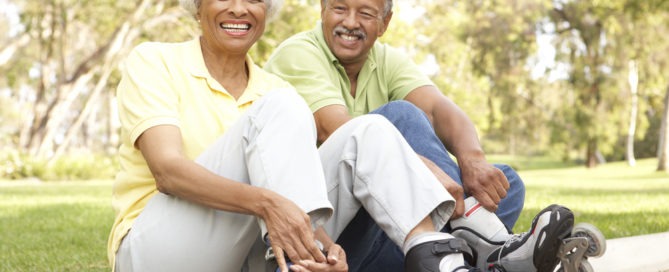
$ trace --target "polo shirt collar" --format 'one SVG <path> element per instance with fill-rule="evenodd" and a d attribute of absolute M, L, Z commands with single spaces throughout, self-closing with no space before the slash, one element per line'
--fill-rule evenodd
<path fill-rule="evenodd" d="M 189 68 L 191 74 L 195 77 L 206 79 L 209 82 L 210 88 L 215 81 L 216 89 L 221 88 L 221 93 L 225 89 L 211 76 L 204 61 L 199 37 L 187 43 L 187 51 L 189 55 L 186 59 L 188 70 Z M 246 66 L 248 67 L 249 73 L 248 85 L 241 97 L 239 98 L 238 103 L 242 104 L 253 101 L 262 96 L 262 92 L 259 91 L 258 83 L 257 82 L 256 67 L 253 61 L 247 53 L 245 58 Z"/>

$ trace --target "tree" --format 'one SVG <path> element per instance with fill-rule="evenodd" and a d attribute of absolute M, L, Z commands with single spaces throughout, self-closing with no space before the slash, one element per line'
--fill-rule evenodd
<path fill-rule="evenodd" d="M 615 107 L 620 104 L 612 86 L 616 83 L 610 79 L 609 68 L 613 65 L 607 57 L 611 48 L 611 44 L 607 42 L 606 25 L 616 10 L 609 7 L 606 2 L 576 1 L 555 2 L 551 18 L 556 28 L 559 40 L 558 53 L 569 65 L 569 84 L 574 92 L 575 100 L 574 100 L 572 120 L 577 127 L 577 139 L 585 144 L 586 150 L 585 156 L 587 167 L 594 167 L 601 162 L 600 144 L 612 141 L 611 131 L 607 124 L 615 123 L 607 113 L 615 111 Z"/>
<path fill-rule="evenodd" d="M 176 2 L 164 0 L 116 1 L 105 0 L 83 1 L 60 0 L 56 1 L 24 3 L 20 6 L 22 21 L 25 31 L 9 42 L 1 52 L 9 57 L 2 67 L 11 77 L 8 83 L 9 87 L 22 90 L 13 94 L 16 98 L 26 96 L 30 99 L 16 99 L 23 103 L 25 121 L 19 131 L 17 146 L 37 158 L 52 159 L 62 154 L 75 137 L 85 142 L 90 135 L 81 131 L 82 125 L 91 128 L 102 127 L 96 124 L 99 118 L 90 118 L 95 109 L 100 109 L 102 94 L 113 90 L 110 81 L 119 62 L 140 37 L 153 28 L 178 23 L 179 18 L 184 17 L 185 12 L 176 6 Z M 102 120 L 109 118 L 108 114 L 103 114 Z M 109 10 L 118 11 L 110 14 Z"/>
<path fill-rule="evenodd" d="M 662 171 L 669 172 L 669 84 L 666 89 L 663 114 L 660 132 L 659 146 L 658 151 L 658 164 L 657 171 Z"/>
<path fill-rule="evenodd" d="M 632 97 L 631 104 L 630 117 L 630 121 L 626 146 L 627 146 L 626 155 L 627 161 L 630 166 L 635 166 L 636 162 L 634 152 L 634 137 L 636 129 L 636 124 L 638 108 L 638 97 L 637 93 L 638 85 L 638 72 L 637 65 L 635 61 L 630 61 L 629 66 L 629 82 L 630 90 Z"/>

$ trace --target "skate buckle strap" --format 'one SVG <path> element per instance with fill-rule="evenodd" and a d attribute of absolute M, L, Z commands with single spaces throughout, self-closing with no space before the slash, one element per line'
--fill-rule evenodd
<path fill-rule="evenodd" d="M 454 238 L 446 240 L 438 241 L 433 244 L 432 251 L 433 255 L 441 256 L 458 253 L 463 254 L 465 261 L 471 264 L 475 262 L 471 249 L 467 244 L 465 240 L 458 238 Z"/>

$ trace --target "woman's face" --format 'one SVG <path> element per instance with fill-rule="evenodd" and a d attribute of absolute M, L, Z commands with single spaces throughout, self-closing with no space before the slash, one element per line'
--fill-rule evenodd
<path fill-rule="evenodd" d="M 227 53 L 240 54 L 246 54 L 251 47 L 263 34 L 265 27 L 266 11 L 267 9 L 265 0 L 202 0 L 201 4 L 196 15 L 202 28 L 203 37 L 208 45 L 214 50 L 220 50 Z"/>

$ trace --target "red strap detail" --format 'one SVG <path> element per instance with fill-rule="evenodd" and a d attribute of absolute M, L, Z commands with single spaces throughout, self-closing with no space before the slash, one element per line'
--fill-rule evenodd
<path fill-rule="evenodd" d="M 479 203 L 478 203 L 471 208 L 465 213 L 465 216 L 468 217 L 473 213 L 480 208 L 481 208 L 481 204 Z"/>

